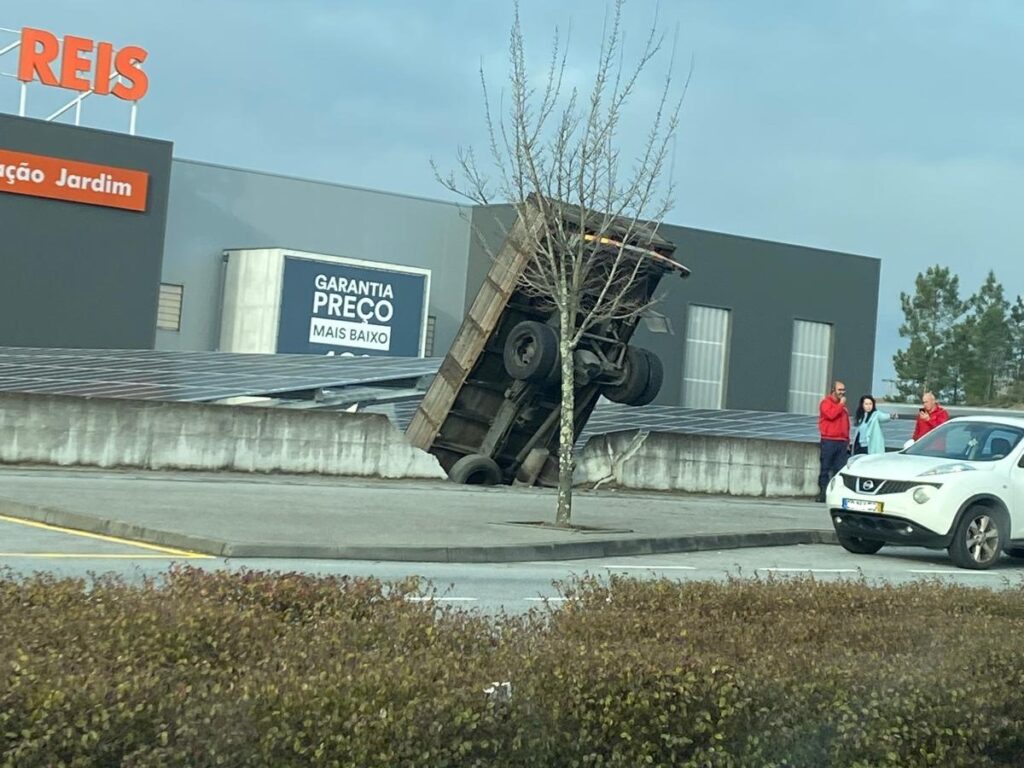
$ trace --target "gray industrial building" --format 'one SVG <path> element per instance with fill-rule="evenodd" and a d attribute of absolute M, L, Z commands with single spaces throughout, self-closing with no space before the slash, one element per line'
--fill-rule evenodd
<path fill-rule="evenodd" d="M 308 294 L 288 287 L 288 272 L 394 268 L 397 280 L 419 276 L 426 300 L 409 311 L 425 355 L 444 355 L 488 267 L 488 256 L 473 232 L 496 232 L 495 220 L 509 217 L 508 207 L 483 208 L 172 158 L 170 143 L 0 114 L 0 162 L 32 155 L 146 172 L 150 181 L 143 211 L 38 195 L 0 183 L 0 345 L 205 351 L 296 351 L 281 346 L 288 319 L 287 292 L 292 289 L 302 322 L 309 324 Z M 659 317 L 644 322 L 634 341 L 658 353 L 665 365 L 665 384 L 656 403 L 697 408 L 813 412 L 831 377 L 842 377 L 855 394 L 870 390 L 880 265 L 877 259 L 666 224 L 659 232 L 677 245 L 676 258 L 693 271 L 688 279 L 665 279 Z M 310 345 L 307 351 L 323 354 L 324 345 Z"/>

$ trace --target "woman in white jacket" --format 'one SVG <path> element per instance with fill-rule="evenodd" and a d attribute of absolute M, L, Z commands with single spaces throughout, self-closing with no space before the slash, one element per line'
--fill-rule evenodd
<path fill-rule="evenodd" d="M 891 414 L 877 409 L 875 399 L 870 395 L 864 395 L 860 400 L 851 429 L 851 455 L 866 453 L 871 454 L 880 454 L 885 453 L 885 440 L 881 425 L 885 422 L 898 418 L 898 414 Z"/>

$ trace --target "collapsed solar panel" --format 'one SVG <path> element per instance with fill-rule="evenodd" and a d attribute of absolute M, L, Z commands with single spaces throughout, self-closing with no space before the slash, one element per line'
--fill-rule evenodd
<path fill-rule="evenodd" d="M 620 431 L 638 430 L 677 432 L 686 434 L 819 443 L 817 417 L 813 415 L 742 410 L 687 409 L 682 407 L 649 405 L 637 408 L 601 400 L 597 405 L 584 428 L 577 445 L 581 448 L 591 436 Z M 417 408 L 418 400 L 407 401 L 369 409 L 388 414 L 401 430 L 406 428 Z M 913 432 L 913 420 L 905 418 L 886 425 L 883 430 L 888 448 L 900 448 Z"/>
<path fill-rule="evenodd" d="M 92 350 L 0 347 L 0 391 L 189 402 L 207 402 L 239 397 L 297 396 L 325 389 L 415 380 L 436 373 L 440 361 L 436 359 L 262 354 L 136 350 Z"/>

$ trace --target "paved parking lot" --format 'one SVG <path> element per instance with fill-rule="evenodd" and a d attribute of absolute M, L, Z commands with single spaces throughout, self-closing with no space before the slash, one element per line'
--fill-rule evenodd
<path fill-rule="evenodd" d="M 586 560 L 480 564 L 464 563 L 432 563 L 260 558 L 233 559 L 219 558 L 107 536 L 86 533 L 0 516 L 0 569 L 20 577 L 43 571 L 59 577 L 87 578 L 90 574 L 116 573 L 131 581 L 165 574 L 172 563 L 185 563 L 199 568 L 298 571 L 322 575 L 372 576 L 387 581 L 416 575 L 434 585 L 438 602 L 493 613 L 500 611 L 521 612 L 544 604 L 557 605 L 560 601 L 556 582 L 586 573 L 606 577 L 613 574 L 641 578 L 666 578 L 678 580 L 721 580 L 727 578 L 813 578 L 817 580 L 863 579 L 872 584 L 900 584 L 924 579 L 994 589 L 1020 587 L 1024 582 L 1024 561 L 1005 558 L 990 571 L 966 571 L 953 567 L 944 553 L 918 549 L 888 548 L 873 556 L 855 556 L 832 544 L 756 548 Z"/>

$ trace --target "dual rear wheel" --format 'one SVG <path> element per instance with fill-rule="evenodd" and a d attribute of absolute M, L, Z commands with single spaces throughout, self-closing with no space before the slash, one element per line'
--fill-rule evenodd
<path fill-rule="evenodd" d="M 506 371 L 512 379 L 548 384 L 558 382 L 560 363 L 558 331 L 551 326 L 537 321 L 522 321 L 513 327 L 506 339 L 503 351 L 503 360 Z M 664 377 L 663 363 L 653 352 L 627 345 L 622 367 L 622 378 L 617 383 L 604 387 L 602 394 L 610 401 L 633 406 L 641 406 L 651 403 L 660 391 Z"/>

